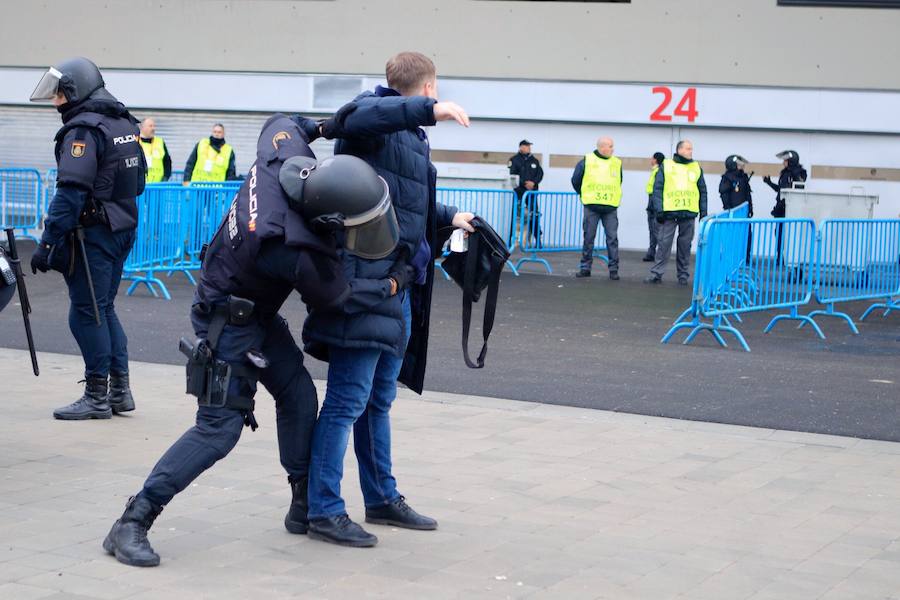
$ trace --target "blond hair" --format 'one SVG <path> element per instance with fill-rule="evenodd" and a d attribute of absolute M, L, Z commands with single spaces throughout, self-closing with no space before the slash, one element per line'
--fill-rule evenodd
<path fill-rule="evenodd" d="M 386 79 L 389 87 L 405 95 L 416 93 L 426 83 L 436 77 L 436 69 L 434 63 L 426 56 L 417 52 L 401 52 L 388 60 L 386 64 Z"/>

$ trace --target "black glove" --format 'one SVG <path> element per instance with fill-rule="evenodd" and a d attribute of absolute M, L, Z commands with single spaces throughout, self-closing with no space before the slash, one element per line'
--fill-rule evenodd
<path fill-rule="evenodd" d="M 406 262 L 405 258 L 401 256 L 395 262 L 392 266 L 388 277 L 396 282 L 398 292 L 406 288 L 409 282 L 412 278 L 412 268 Z"/>
<path fill-rule="evenodd" d="M 770 176 L 767 175 L 763 177 L 763 181 L 767 184 L 770 184 L 771 186 L 772 181 Z"/>
<path fill-rule="evenodd" d="M 310 143 L 320 137 L 319 122 L 296 114 L 292 119 L 300 128 L 307 137 L 307 142 Z"/>
<path fill-rule="evenodd" d="M 333 139 L 338 136 L 348 115 L 357 109 L 356 103 L 351 102 L 341 107 L 333 116 L 318 123 L 321 136 L 327 139 Z"/>
<path fill-rule="evenodd" d="M 33 274 L 36 274 L 39 269 L 43 273 L 48 272 L 51 268 L 48 258 L 53 247 L 41 241 L 38 245 L 33 255 L 32 255 L 30 263 Z"/>
<path fill-rule="evenodd" d="M 666 220 L 662 213 L 660 213 L 656 215 L 656 222 L 661 225 L 665 223 Z"/>

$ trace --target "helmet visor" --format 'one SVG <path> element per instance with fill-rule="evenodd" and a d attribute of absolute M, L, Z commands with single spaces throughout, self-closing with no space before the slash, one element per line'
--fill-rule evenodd
<path fill-rule="evenodd" d="M 30 101 L 35 102 L 47 102 L 53 100 L 57 95 L 59 88 L 59 84 L 63 74 L 52 66 L 41 78 L 30 97 Z"/>
<path fill-rule="evenodd" d="M 395 212 L 391 203 L 387 185 L 384 183 L 385 192 L 380 203 L 373 209 L 362 215 L 346 218 L 344 222 L 345 230 L 344 248 L 349 252 L 362 258 L 371 259 L 380 259 L 389 255 L 395 248 L 399 240 L 399 227 Z"/>

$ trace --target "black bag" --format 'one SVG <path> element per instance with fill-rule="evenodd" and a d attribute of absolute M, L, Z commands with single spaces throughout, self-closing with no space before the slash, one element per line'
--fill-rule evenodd
<path fill-rule="evenodd" d="M 510 255 L 507 245 L 492 227 L 479 217 L 475 217 L 470 223 L 476 231 L 468 236 L 468 251 L 459 253 L 452 253 L 442 261 L 443 270 L 463 289 L 463 323 L 462 342 L 465 362 L 469 368 L 483 368 L 487 349 L 487 341 L 493 327 L 499 288 L 499 283 L 502 270 Z M 488 287 L 483 320 L 483 345 L 476 364 L 470 359 L 468 348 L 468 342 L 472 311 L 472 304 L 480 299 L 481 292 Z"/>

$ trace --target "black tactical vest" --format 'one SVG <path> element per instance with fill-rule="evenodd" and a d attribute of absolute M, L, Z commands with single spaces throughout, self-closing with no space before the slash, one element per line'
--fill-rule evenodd
<path fill-rule="evenodd" d="M 263 240 L 282 237 L 285 245 L 308 248 L 327 253 L 335 252 L 330 243 L 311 232 L 299 214 L 289 208 L 288 199 L 280 185 L 278 175 L 284 160 L 294 156 L 315 157 L 304 134 L 292 120 L 283 114 L 276 114 L 265 123 L 258 141 L 257 159 L 251 167 L 247 177 L 233 201 L 209 247 L 204 259 L 197 293 L 200 300 L 212 304 L 220 303 L 225 296 L 234 295 L 255 301 L 263 313 L 275 313 L 293 289 L 293 282 L 273 281 L 260 275 L 254 266 Z"/>
<path fill-rule="evenodd" d="M 98 157 L 97 173 L 91 191 L 92 198 L 101 205 L 112 231 L 117 232 L 136 228 L 138 211 L 135 199 L 143 192 L 146 178 L 146 161 L 139 143 L 139 130 L 136 124 L 126 118 L 90 112 L 83 112 L 72 118 L 56 133 L 57 157 L 60 151 L 59 147 L 68 131 L 80 128 L 94 129 L 100 132 L 104 145 L 102 156 Z"/>

